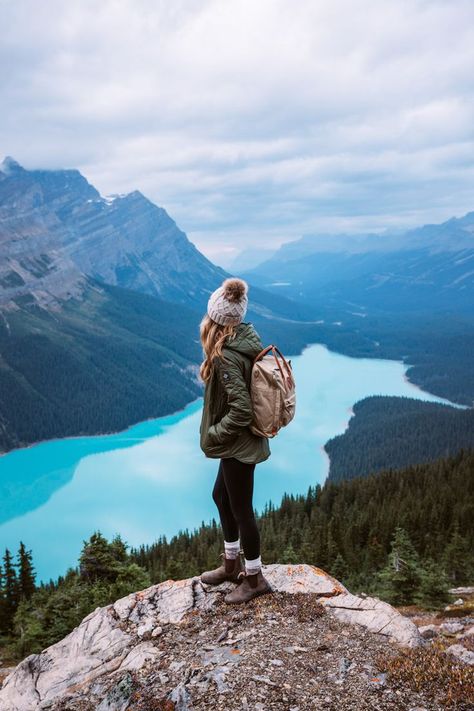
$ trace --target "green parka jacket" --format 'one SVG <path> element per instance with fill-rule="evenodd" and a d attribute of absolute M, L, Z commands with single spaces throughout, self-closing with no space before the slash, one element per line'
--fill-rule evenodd
<path fill-rule="evenodd" d="M 203 407 L 200 431 L 200 447 L 208 458 L 228 458 L 233 457 L 245 463 L 259 463 L 269 458 L 270 452 L 268 438 L 258 436 L 252 433 L 249 427 L 253 417 L 253 412 L 250 394 L 250 381 L 253 359 L 263 348 L 260 338 L 251 323 L 241 323 L 237 326 L 235 338 L 227 341 L 222 350 L 222 358 L 216 357 L 213 363 L 213 371 L 211 377 L 205 386 Z"/>

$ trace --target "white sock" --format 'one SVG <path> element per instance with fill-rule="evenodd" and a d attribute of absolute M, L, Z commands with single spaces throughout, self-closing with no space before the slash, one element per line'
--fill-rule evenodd
<path fill-rule="evenodd" d="M 240 539 L 236 539 L 238 540 L 232 542 L 224 541 L 225 557 L 229 559 L 236 559 L 239 553 L 240 549 Z"/>
<path fill-rule="evenodd" d="M 259 556 L 255 559 L 249 560 L 245 558 L 245 568 L 246 574 L 254 574 L 258 573 L 261 569 L 261 556 Z"/>

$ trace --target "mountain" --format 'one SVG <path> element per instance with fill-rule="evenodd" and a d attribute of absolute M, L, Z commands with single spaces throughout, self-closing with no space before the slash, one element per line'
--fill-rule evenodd
<path fill-rule="evenodd" d="M 84 274 L 109 284 L 146 293 L 180 303 L 203 302 L 208 296 L 210 288 L 215 288 L 226 274 L 203 256 L 163 209 L 154 205 L 137 190 L 127 195 L 105 198 L 76 170 L 28 171 L 8 157 L 0 166 L 0 252 L 2 301 L 29 292 L 42 304 L 67 296 L 70 292 L 77 295 Z"/>
<path fill-rule="evenodd" d="M 359 309 L 401 311 L 442 309 L 474 313 L 474 211 L 461 218 L 453 218 L 439 225 L 428 225 L 404 232 L 393 232 L 386 235 L 324 235 L 306 238 L 282 246 L 271 259 L 246 272 L 245 277 L 252 281 L 257 281 L 265 288 L 296 299 L 329 304 L 356 304 Z"/>
<path fill-rule="evenodd" d="M 187 306 L 195 292 L 205 301 L 210 287 L 221 281 L 221 274 L 187 239 L 167 214 L 138 193 L 112 199 L 102 198 L 78 171 L 27 171 L 9 157 L 0 166 L 0 393 L 0 451 L 51 437 L 113 431 L 150 416 L 173 412 L 201 394 L 202 388 L 197 378 L 199 313 Z"/>
<path fill-rule="evenodd" d="M 7 311 L 0 322 L 0 451 L 50 438 L 118 431 L 137 421 L 178 410 L 201 394 L 202 389 L 197 377 L 197 368 L 200 352 L 196 337 L 198 322 L 196 313 L 187 307 L 133 292 L 89 281 L 85 286 L 81 300 L 69 299 L 53 311 L 27 306 Z"/>
<path fill-rule="evenodd" d="M 57 233 L 61 230 L 61 224 L 55 214 L 42 206 L 39 190 L 31 189 L 26 172 L 12 158 L 6 158 L 0 166 L 0 305 L 4 308 L 15 308 L 14 299 L 21 303 L 32 299 L 40 306 L 57 305 L 59 300 L 81 295 L 85 283 L 84 277 L 58 241 Z"/>
<path fill-rule="evenodd" d="M 321 325 L 340 328 L 339 338 L 332 330 L 323 341 L 328 344 L 336 342 L 338 351 L 348 354 L 401 360 L 409 365 L 408 376 L 411 381 L 440 396 L 470 406 L 474 403 L 474 226 L 474 212 L 470 212 L 463 217 L 451 219 L 441 224 L 428 225 L 408 231 L 392 231 L 386 234 L 309 236 L 282 246 L 270 260 L 243 274 L 251 284 L 255 283 L 277 295 L 284 295 L 318 311 Z"/>
<path fill-rule="evenodd" d="M 0 166 L 0 306 L 21 298 L 22 303 L 29 299 L 40 305 L 51 305 L 62 299 L 80 295 L 87 276 L 101 282 L 158 297 L 165 300 L 188 305 L 198 310 L 203 310 L 210 294 L 229 274 L 209 261 L 188 239 L 164 210 L 155 205 L 137 190 L 129 194 L 104 197 L 76 170 L 26 170 L 11 158 L 6 158 Z M 250 313 L 267 317 L 272 315 L 298 317 L 311 316 L 312 312 L 283 298 L 276 298 L 257 288 L 253 291 Z"/>
<path fill-rule="evenodd" d="M 200 395 L 203 387 L 197 378 L 197 366 L 200 361 L 199 324 L 210 294 L 229 274 L 204 257 L 162 208 L 156 206 L 137 191 L 122 196 L 104 197 L 76 170 L 26 170 L 11 158 L 5 158 L 0 168 L 0 452 L 50 437 L 111 432 L 140 420 L 173 412 Z M 297 350 L 314 338 L 314 311 L 308 307 L 254 287 L 247 317 L 258 325 L 264 339 L 277 340 L 283 347 Z"/>
<path fill-rule="evenodd" d="M 267 248 L 260 248 L 257 246 L 249 248 L 243 250 L 237 254 L 228 266 L 228 270 L 236 272 L 236 273 L 253 269 L 262 263 L 269 260 L 275 253 L 277 249 Z"/>

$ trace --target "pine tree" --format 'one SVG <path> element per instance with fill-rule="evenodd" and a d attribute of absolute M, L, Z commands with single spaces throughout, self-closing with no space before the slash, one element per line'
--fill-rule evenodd
<path fill-rule="evenodd" d="M 432 559 L 428 559 L 424 563 L 421 569 L 420 584 L 418 589 L 415 594 L 414 598 L 417 603 L 424 607 L 435 609 L 444 605 L 449 601 L 449 596 L 448 592 L 449 586 L 449 580 L 444 570 Z"/>
<path fill-rule="evenodd" d="M 330 568 L 336 559 L 339 552 L 339 530 L 338 523 L 334 517 L 330 517 L 327 533 L 327 563 Z"/>
<path fill-rule="evenodd" d="M 132 592 L 145 589 L 151 585 L 150 577 L 147 571 L 135 563 L 129 563 L 128 565 L 124 565 L 115 582 L 112 587 L 112 592 L 111 596 L 114 600 L 125 596 Z"/>
<path fill-rule="evenodd" d="M 402 527 L 397 527 L 391 542 L 391 551 L 388 558 L 388 565 L 379 573 L 383 592 L 388 600 L 396 605 L 413 604 L 415 594 L 419 587 L 421 574 L 418 555 L 406 531 Z"/>
<path fill-rule="evenodd" d="M 385 557 L 385 553 L 384 548 L 379 541 L 376 536 L 372 536 L 369 541 L 366 550 L 366 554 L 367 568 L 369 572 L 374 572 L 380 569 L 383 565 Z"/>
<path fill-rule="evenodd" d="M 19 601 L 19 593 L 17 576 L 12 557 L 8 547 L 3 557 L 4 579 L 4 613 L 3 626 L 1 631 L 5 634 L 10 634 L 13 627 L 13 620 Z"/>
<path fill-rule="evenodd" d="M 112 539 L 109 545 L 109 549 L 114 558 L 118 561 L 123 563 L 126 562 L 128 556 L 127 549 L 127 545 L 121 538 L 120 534 L 116 534 Z"/>
<path fill-rule="evenodd" d="M 452 532 L 448 543 L 445 548 L 443 556 L 443 562 L 451 583 L 454 587 L 470 582 L 469 578 L 470 568 L 469 561 L 473 559 L 469 551 L 469 547 L 465 539 L 461 535 L 457 521 Z"/>
<path fill-rule="evenodd" d="M 300 548 L 300 560 L 306 563 L 311 564 L 317 564 L 316 551 L 316 546 L 310 525 L 306 523 L 304 531 Z"/>
<path fill-rule="evenodd" d="M 17 557 L 17 566 L 19 571 L 18 576 L 18 593 L 20 599 L 29 599 L 35 590 L 35 573 L 32 561 L 32 555 L 31 550 L 27 551 L 22 541 L 20 545 Z"/>
<path fill-rule="evenodd" d="M 294 563 L 298 562 L 298 557 L 291 543 L 288 544 L 281 554 L 281 563 Z"/>
<path fill-rule="evenodd" d="M 79 560 L 80 575 L 83 579 L 91 581 L 103 580 L 112 582 L 116 579 L 121 567 L 120 562 L 117 558 L 118 551 L 120 556 L 121 547 L 117 542 L 110 544 L 104 536 L 98 531 L 93 533 L 88 541 L 83 541 L 84 545 Z"/>
<path fill-rule="evenodd" d="M 330 571 L 332 576 L 333 576 L 338 580 L 342 582 L 347 578 L 348 574 L 348 568 L 344 559 L 340 552 L 338 553 L 332 566 Z"/>
<path fill-rule="evenodd" d="M 3 570 L 0 564 L 0 633 L 7 628 L 7 616 L 5 594 L 5 587 Z"/>

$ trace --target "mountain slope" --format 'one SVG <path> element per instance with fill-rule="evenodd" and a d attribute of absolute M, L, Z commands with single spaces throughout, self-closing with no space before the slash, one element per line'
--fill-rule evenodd
<path fill-rule="evenodd" d="M 17 295 L 26 291 L 23 284 L 26 257 L 39 262 L 37 271 L 47 259 L 60 279 L 52 281 L 39 273 L 40 281 L 32 292 L 50 292 L 52 297 L 64 297 L 65 285 L 79 280 L 82 273 L 111 284 L 159 296 L 166 299 L 184 303 L 197 299 L 201 302 L 226 274 L 206 259 L 187 238 L 163 209 L 156 206 L 137 191 L 124 196 L 104 199 L 77 170 L 27 171 L 9 157 L 0 166 L 0 262 L 3 266 L 0 275 L 4 289 L 9 285 L 11 291 L 2 293 L 4 301 L 17 285 Z M 66 270 L 76 271 L 71 276 Z"/>
<path fill-rule="evenodd" d="M 369 707 L 359 701 L 368 694 L 378 699 L 381 690 L 369 687 L 369 679 L 378 673 L 377 661 L 382 653 L 394 655 L 397 643 L 408 649 L 418 650 L 422 641 L 416 625 L 390 605 L 374 598 L 362 598 L 352 595 L 336 580 L 320 569 L 307 565 L 270 565 L 263 569 L 274 592 L 237 611 L 223 602 L 223 594 L 233 587 L 232 583 L 224 583 L 209 590 L 197 577 L 167 581 L 121 598 L 104 607 L 96 607 L 65 639 L 20 663 L 5 680 L 0 691 L 0 711 L 70 710 L 151 711 L 206 711 L 212 709 L 292 709 L 327 708 L 335 693 L 334 677 L 342 675 L 347 683 L 337 687 L 338 708 L 342 711 L 356 708 L 366 711 Z M 416 701 L 428 703 L 434 711 L 443 708 L 431 696 L 413 693 L 406 685 L 396 696 L 406 709 Z M 334 659 L 350 657 L 342 672 L 337 673 Z M 229 705 L 230 699 L 245 698 L 245 704 Z M 391 703 L 377 708 L 396 709 Z"/>
<path fill-rule="evenodd" d="M 197 314 L 188 308 L 117 288 L 88 282 L 80 300 L 70 299 L 59 311 L 49 312 L 44 309 L 21 309 L 7 312 L 0 324 L 0 450 L 6 450 L 40 440 L 71 435 L 101 433 L 119 430 L 134 422 L 178 410 L 202 393 L 197 378 L 197 364 L 201 350 L 190 334 L 196 334 L 198 325 Z"/>

